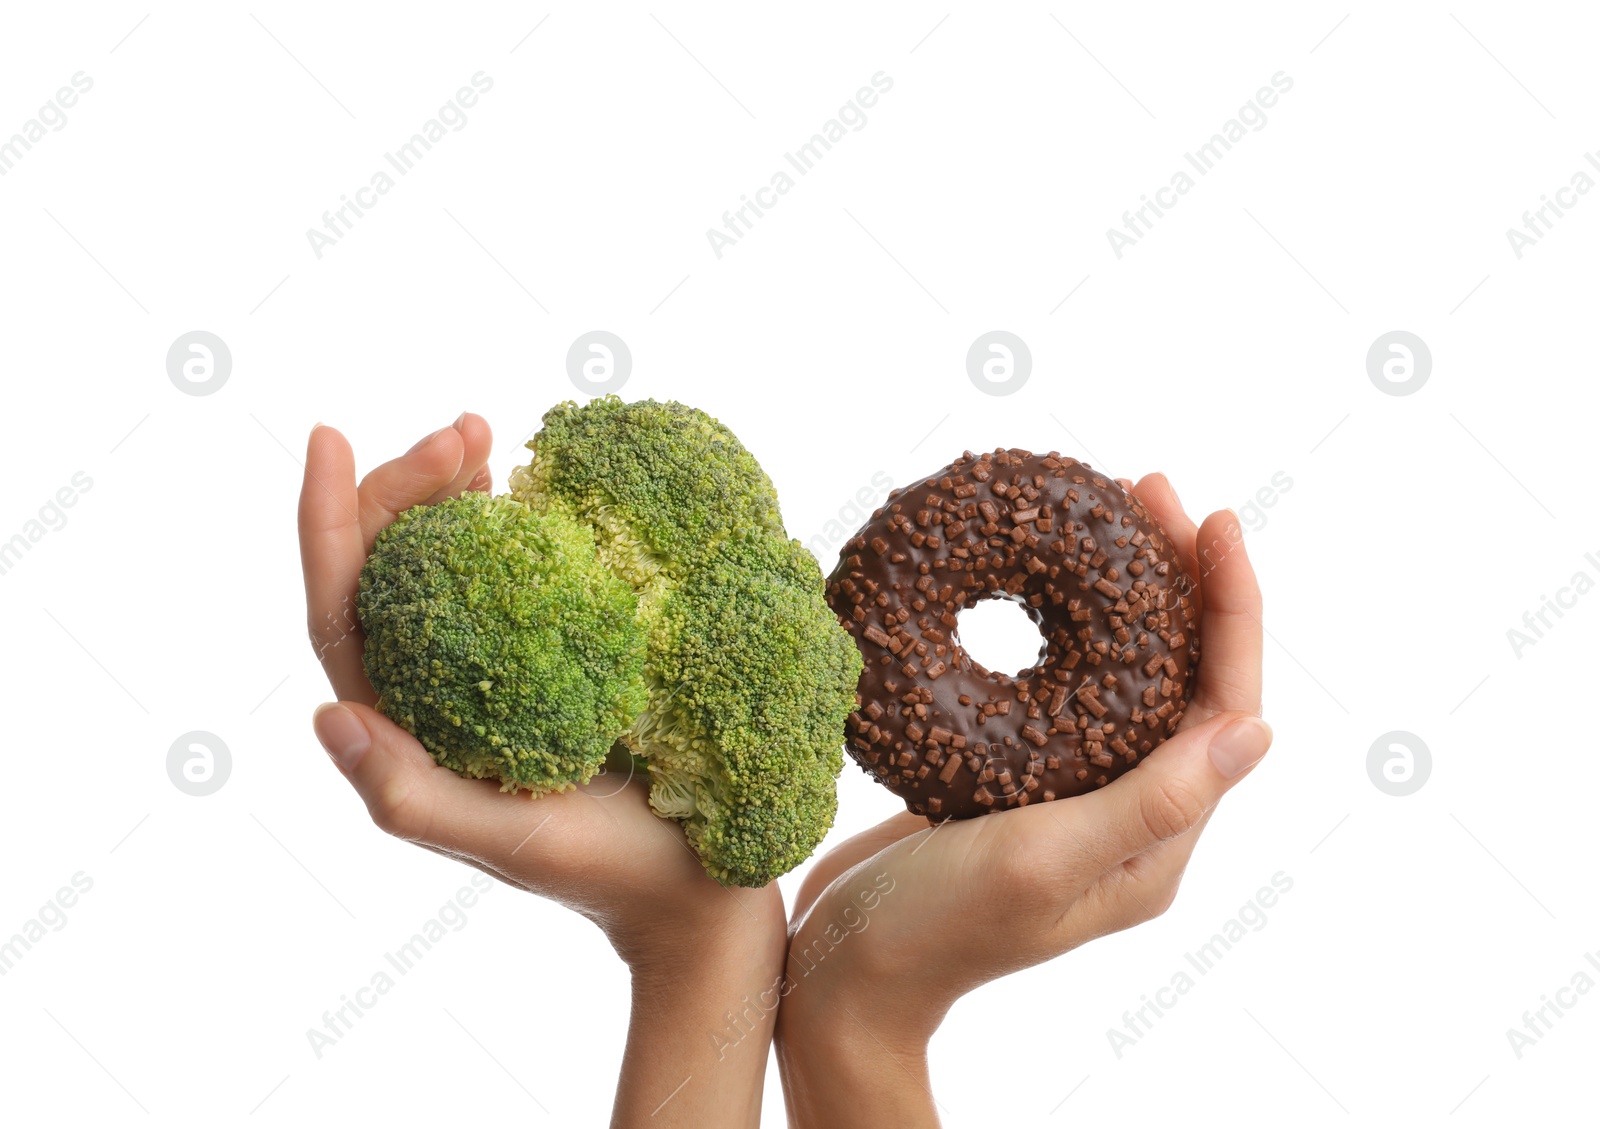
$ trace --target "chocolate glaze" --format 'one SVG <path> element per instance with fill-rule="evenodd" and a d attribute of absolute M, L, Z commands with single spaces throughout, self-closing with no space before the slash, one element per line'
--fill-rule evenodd
<path fill-rule="evenodd" d="M 909 810 L 935 820 L 962 818 L 1083 794 L 1118 778 L 1176 730 L 1199 657 L 1198 609 L 1175 549 L 1153 515 L 1115 481 L 1070 458 L 1001 448 L 975 457 L 971 452 L 925 479 L 895 490 L 845 548 L 827 583 L 827 600 L 860 647 L 865 667 L 858 686 L 858 707 L 847 723 L 846 747 L 865 771 L 905 800 Z M 960 609 L 989 598 L 1014 599 L 1040 628 L 1044 646 L 1038 664 L 1012 675 L 988 671 L 965 654 L 955 630 Z"/>

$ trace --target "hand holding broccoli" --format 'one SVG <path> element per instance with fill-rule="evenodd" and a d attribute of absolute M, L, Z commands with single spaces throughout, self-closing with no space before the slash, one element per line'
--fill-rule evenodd
<path fill-rule="evenodd" d="M 772 1022 L 716 1063 L 707 1043 L 682 1037 L 685 1030 L 719 1030 L 728 1008 L 768 990 L 782 972 L 786 925 L 777 887 L 728 889 L 709 878 L 678 824 L 651 811 L 647 781 L 633 778 L 620 788 L 611 774 L 534 800 L 502 794 L 499 780 L 469 779 L 441 769 L 419 741 L 373 707 L 379 698 L 363 671 L 364 636 L 355 622 L 359 575 L 380 533 L 411 508 L 488 490 L 489 427 L 479 416 L 463 415 L 456 425 L 431 434 L 404 456 L 378 467 L 357 486 L 353 453 L 346 439 L 331 427 L 317 427 L 309 441 L 298 517 L 312 641 L 340 702 L 319 708 L 315 724 L 320 739 L 382 830 L 469 863 L 514 886 L 547 896 L 585 915 L 602 930 L 633 974 L 635 1006 L 616 1104 L 618 1122 L 643 1121 L 690 1073 L 695 1077 L 650 1124 L 741 1125 L 755 1122 Z M 550 956 L 530 945 L 517 960 L 535 969 Z M 606 716 L 605 692 L 584 699 L 594 718 Z M 557 716 L 536 723 L 572 728 L 577 720 Z M 469 497 L 450 508 L 487 506 Z M 545 610 L 536 603 L 528 611 L 533 620 Z"/>
<path fill-rule="evenodd" d="M 559 792 L 589 780 L 615 742 L 641 757 L 653 783 L 649 799 L 657 814 L 680 821 L 709 874 L 725 885 L 762 886 L 807 858 L 832 825 L 844 719 L 854 705 L 860 655 L 823 600 L 821 571 L 810 554 L 784 534 L 773 484 L 733 433 L 703 412 L 674 403 L 625 403 L 610 396 L 583 406 L 565 402 L 550 411 L 532 443 L 533 462 L 512 474 L 513 497 L 465 496 L 403 513 L 379 535 L 361 577 L 358 607 L 368 673 L 384 713 L 418 738 L 440 763 L 468 777 L 499 777 L 508 791 Z"/>

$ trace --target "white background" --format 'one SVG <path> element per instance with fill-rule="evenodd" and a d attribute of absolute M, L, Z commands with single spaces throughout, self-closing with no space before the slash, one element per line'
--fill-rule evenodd
<path fill-rule="evenodd" d="M 1600 579 L 1591 484 L 1575 465 L 1593 438 L 1593 269 L 1600 195 L 1586 197 L 1518 260 L 1504 233 L 1580 170 L 1596 136 L 1595 26 L 1574 6 L 1081 6 L 713 8 L 487 6 L 432 14 L 271 2 L 258 6 L 16 5 L 0 27 L 0 138 L 19 128 L 79 70 L 94 86 L 0 181 L 6 427 L 0 541 L 18 533 L 78 471 L 93 485 L 0 581 L 10 771 L 0 798 L 0 939 L 19 929 L 80 870 L 94 886 L 0 982 L 0 1098 L 8 1121 L 105 1124 L 433 1124 L 445 1118 L 593 1126 L 608 1113 L 626 1020 L 626 974 L 593 927 L 502 886 L 320 1060 L 305 1036 L 467 881 L 468 870 L 379 834 L 311 736 L 309 714 L 328 694 L 307 644 L 293 521 L 305 434 L 318 419 L 347 431 L 363 471 L 470 408 L 493 422 L 498 488 L 545 408 L 575 394 L 563 358 L 579 333 L 603 327 L 632 346 L 627 396 L 682 399 L 732 425 L 779 484 L 790 533 L 809 542 L 879 470 L 904 483 L 972 447 L 1058 448 L 1125 476 L 1165 469 L 1194 514 L 1246 503 L 1280 471 L 1292 480 L 1247 538 L 1267 596 L 1266 700 L 1275 751 L 1214 820 L 1166 917 L 980 990 L 957 1006 L 931 1047 L 935 1090 L 950 1126 L 1151 1123 L 1490 1125 L 1576 1118 L 1600 1028 L 1600 991 L 1586 996 L 1519 1060 L 1505 1034 L 1600 951 L 1593 883 L 1595 595 L 1589 593 L 1518 657 L 1506 633 L 1581 571 Z M 320 260 L 305 236 L 479 70 L 495 84 L 454 132 Z M 720 261 L 705 234 L 880 70 L 894 89 Z M 1105 235 L 1280 70 L 1294 89 L 1120 261 Z M 1280 870 L 1294 888 L 1139 1044 L 1116 1057 L 1106 1036 Z M 963 367 L 969 344 L 997 327 L 1029 342 L 1034 372 L 1014 396 L 982 395 Z M 234 369 L 216 395 L 184 395 L 166 376 L 168 345 L 197 328 L 228 342 Z M 168 746 L 197 728 L 228 743 L 233 774 L 214 796 L 191 798 L 167 779 Z M 1368 346 L 1398 328 L 1429 343 L 1433 374 L 1415 395 L 1384 395 L 1367 377 Z M 1392 729 L 1421 737 L 1434 765 L 1420 792 L 1396 799 L 1368 779 L 1368 747 Z M 841 779 L 840 838 L 898 808 L 851 765 Z M 783 1123 L 775 1072 L 765 1122 Z"/>

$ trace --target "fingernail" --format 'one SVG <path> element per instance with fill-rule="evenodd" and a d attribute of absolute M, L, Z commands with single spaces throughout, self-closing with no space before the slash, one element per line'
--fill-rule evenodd
<path fill-rule="evenodd" d="M 465 410 L 452 425 L 453 428 L 459 431 L 462 427 L 467 417 L 468 414 Z"/>
<path fill-rule="evenodd" d="M 312 722 L 319 740 L 341 771 L 347 774 L 353 772 L 371 745 L 371 737 L 361 720 L 351 711 L 338 703 L 325 703 L 317 708 Z"/>
<path fill-rule="evenodd" d="M 316 431 L 326 425 L 320 421 L 317 421 L 310 430 L 313 435 Z"/>
<path fill-rule="evenodd" d="M 1256 717 L 1245 717 L 1225 727 L 1212 740 L 1209 746 L 1209 756 L 1215 768 L 1227 779 L 1235 777 L 1264 757 L 1271 743 L 1272 731 L 1267 723 Z"/>
<path fill-rule="evenodd" d="M 447 430 L 451 430 L 451 428 L 441 428 L 429 434 L 417 442 L 406 454 L 416 453 L 427 445 L 435 438 Z"/>

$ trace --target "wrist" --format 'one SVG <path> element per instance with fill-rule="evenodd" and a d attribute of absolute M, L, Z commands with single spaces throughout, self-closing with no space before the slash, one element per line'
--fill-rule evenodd
<path fill-rule="evenodd" d="M 836 1008 L 826 1009 L 795 1002 L 803 991 L 787 981 L 790 990 L 779 1015 L 774 1041 L 791 1126 L 800 1129 L 828 1126 L 832 1129 L 893 1124 L 908 1129 L 939 1124 L 928 1071 L 926 1036 L 904 1028 L 879 1032 L 858 1007 L 842 1000 Z"/>
<path fill-rule="evenodd" d="M 754 1026 L 763 1031 L 762 1045 L 769 1043 L 780 1000 L 782 950 L 760 945 L 749 948 L 725 949 L 701 946 L 684 955 L 682 959 L 652 958 L 630 964 L 633 1011 L 636 1022 L 658 1016 L 707 1047 L 716 1046 L 718 1037 L 731 1023 L 747 1030 Z"/>
<path fill-rule="evenodd" d="M 923 994 L 915 984 L 902 980 L 881 984 L 887 991 L 874 991 L 874 981 L 854 976 L 843 960 L 829 961 L 827 965 L 804 966 L 791 949 L 780 994 L 783 999 L 775 1035 L 781 1053 L 794 1053 L 821 1058 L 824 1054 L 841 1062 L 857 1054 L 909 1060 L 925 1059 L 930 1039 L 945 1015 L 947 1006 L 929 1007 L 911 1003 L 908 997 L 920 1000 Z"/>
<path fill-rule="evenodd" d="M 632 980 L 632 1004 L 635 1023 L 673 1028 L 688 1053 L 706 1052 L 718 1061 L 726 1060 L 733 1049 L 748 1044 L 755 1047 L 764 1064 L 778 1010 L 786 938 L 778 929 L 761 932 L 741 932 L 653 948 L 629 961 Z"/>
<path fill-rule="evenodd" d="M 785 938 L 780 918 L 765 931 L 752 928 L 713 930 L 700 937 L 653 937 L 623 955 L 632 975 L 632 1004 L 627 1047 L 617 1093 L 613 1124 L 685 1125 L 705 1129 L 753 1125 L 759 1117 L 763 1084 L 776 1014 Z"/>
<path fill-rule="evenodd" d="M 911 1059 L 923 1056 L 929 1041 L 960 992 L 942 976 L 927 974 L 929 969 L 905 965 L 896 937 L 871 932 L 875 924 L 870 912 L 877 906 L 842 894 L 818 899 L 792 929 L 785 964 L 783 1023 L 791 1033 L 823 1034 L 836 1028 L 838 1040 L 863 1041 Z"/>
<path fill-rule="evenodd" d="M 787 948 L 786 923 L 780 898 L 753 898 L 733 909 L 717 920 L 676 920 L 664 916 L 647 929 L 629 929 L 624 937 L 611 936 L 615 951 L 630 970 L 636 996 L 643 992 L 666 997 L 687 997 L 722 991 L 736 984 L 769 983 L 778 976 Z"/>

